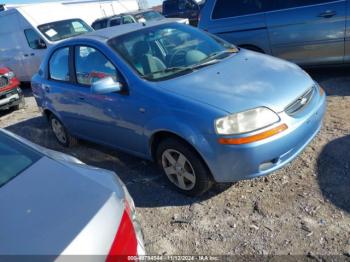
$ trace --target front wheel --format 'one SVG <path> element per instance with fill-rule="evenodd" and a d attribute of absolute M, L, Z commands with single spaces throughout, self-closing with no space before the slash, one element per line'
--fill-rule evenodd
<path fill-rule="evenodd" d="M 56 116 L 52 115 L 51 115 L 49 120 L 51 128 L 58 142 L 62 145 L 66 147 L 71 147 L 77 144 L 78 144 L 78 142 L 77 138 L 74 137 L 69 134 L 66 129 L 61 122 Z"/>
<path fill-rule="evenodd" d="M 179 139 L 169 138 L 162 141 L 158 146 L 156 154 L 158 164 L 174 187 L 181 193 L 191 196 L 197 196 L 202 194 L 209 190 L 213 183 L 209 169 L 195 150 L 184 142 Z"/>

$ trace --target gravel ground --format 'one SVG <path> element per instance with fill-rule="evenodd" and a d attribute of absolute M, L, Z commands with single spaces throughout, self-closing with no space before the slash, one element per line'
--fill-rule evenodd
<path fill-rule="evenodd" d="M 1 113 L 0 125 L 39 144 L 56 150 L 70 153 L 89 164 L 113 170 L 120 176 L 127 186 L 136 203 L 139 219 L 144 230 L 146 250 L 150 254 L 179 255 L 228 255 L 246 255 L 259 254 L 282 255 L 308 255 L 312 258 L 316 258 L 320 255 L 338 255 L 347 260 L 350 256 L 350 72 L 349 68 L 308 71 L 325 89 L 328 94 L 328 109 L 322 131 L 298 158 L 285 168 L 267 177 L 237 183 L 233 185 L 222 185 L 214 187 L 209 193 L 200 198 L 187 198 L 173 191 L 169 188 L 166 180 L 152 163 L 90 143 L 84 142 L 72 149 L 65 149 L 58 145 L 48 127 L 46 120 L 40 114 L 29 89 L 25 89 L 27 106 L 24 110 Z"/>

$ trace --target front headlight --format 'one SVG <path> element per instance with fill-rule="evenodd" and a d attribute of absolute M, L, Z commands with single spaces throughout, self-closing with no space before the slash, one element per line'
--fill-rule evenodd
<path fill-rule="evenodd" d="M 5 72 L 4 76 L 9 79 L 11 79 L 15 77 L 15 73 L 11 71 L 10 71 L 6 73 Z"/>
<path fill-rule="evenodd" d="M 258 108 L 230 115 L 216 120 L 215 123 L 215 127 L 217 134 L 224 135 L 229 135 L 242 134 L 250 132 L 264 128 L 278 122 L 280 119 L 276 113 L 269 109 L 265 107 L 260 107 Z"/>

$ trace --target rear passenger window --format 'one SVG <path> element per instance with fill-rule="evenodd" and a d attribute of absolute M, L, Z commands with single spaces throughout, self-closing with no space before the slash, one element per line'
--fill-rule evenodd
<path fill-rule="evenodd" d="M 227 0 L 217 0 L 214 8 L 212 18 L 215 19 L 225 18 L 245 15 L 257 13 L 266 11 L 268 9 L 267 5 L 269 5 L 271 1 L 271 0 L 238 0 L 233 1 Z"/>
<path fill-rule="evenodd" d="M 50 59 L 49 63 L 49 67 L 50 79 L 56 80 L 59 81 L 68 81 L 70 80 L 69 67 L 69 48 L 67 47 L 58 50 L 54 52 Z"/>
<path fill-rule="evenodd" d="M 78 46 L 75 50 L 75 57 L 76 77 L 79 84 L 90 85 L 99 80 L 108 77 L 112 77 L 117 82 L 117 71 L 113 64 L 100 52 L 94 48 L 83 46 Z"/>
<path fill-rule="evenodd" d="M 329 0 L 302 0 L 304 1 L 296 0 L 277 0 L 277 9 L 284 9 L 298 7 L 312 5 L 320 4 L 330 2 Z"/>

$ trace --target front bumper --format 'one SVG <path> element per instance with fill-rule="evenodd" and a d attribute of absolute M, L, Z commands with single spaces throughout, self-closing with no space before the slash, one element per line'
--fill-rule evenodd
<path fill-rule="evenodd" d="M 6 91 L 0 93 L 0 110 L 6 110 L 10 108 L 18 105 L 22 102 L 23 96 L 21 89 L 17 88 L 16 88 Z"/>
<path fill-rule="evenodd" d="M 313 139 L 317 134 L 321 128 L 323 119 L 326 109 L 326 99 L 325 94 L 321 95 L 318 90 L 318 96 L 313 99 L 305 110 L 299 115 L 292 117 L 284 113 L 280 113 L 281 122 L 278 124 L 285 123 L 288 125 L 288 129 L 279 134 L 264 140 L 250 144 L 242 145 L 233 145 L 227 146 L 218 144 L 217 137 L 211 139 L 213 148 L 212 152 L 216 152 L 210 156 L 212 157 L 206 158 L 208 165 L 212 172 L 215 180 L 218 182 L 233 182 L 263 176 L 283 167 L 300 154 L 303 150 Z"/>

